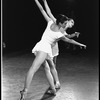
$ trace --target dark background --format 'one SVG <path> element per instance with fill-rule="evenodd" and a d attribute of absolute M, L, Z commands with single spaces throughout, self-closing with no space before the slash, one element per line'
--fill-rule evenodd
<path fill-rule="evenodd" d="M 3 42 L 5 42 L 6 46 L 7 47 L 3 48 L 3 51 L 8 53 L 10 52 L 14 52 L 18 51 L 27 50 L 31 51 L 31 50 L 38 41 L 39 41 L 46 26 L 46 22 L 44 18 L 33 0 L 3 0 L 3 32 L 2 34 Z M 78 39 L 76 38 L 74 39 L 82 43 L 87 45 L 87 49 L 86 50 L 82 49 L 83 53 L 84 51 L 91 54 L 98 54 L 99 44 L 99 1 L 97 0 L 47 0 L 47 1 L 52 12 L 55 17 L 59 14 L 64 14 L 74 19 L 75 21 L 75 26 L 67 31 L 68 33 L 72 33 L 76 31 L 80 32 L 81 33 L 79 38 Z M 61 41 L 59 44 L 61 51 L 62 52 L 66 52 L 66 44 Z M 76 49 L 77 48 L 75 52 L 78 50 L 79 51 L 81 51 L 76 45 Z M 40 0 L 42 4 L 42 0 Z M 71 53 L 73 51 L 72 49 Z"/>

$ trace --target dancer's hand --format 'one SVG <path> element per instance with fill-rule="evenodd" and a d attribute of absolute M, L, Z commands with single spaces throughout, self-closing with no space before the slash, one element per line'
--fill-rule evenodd
<path fill-rule="evenodd" d="M 85 50 L 86 49 L 86 45 L 82 45 L 84 44 L 80 45 L 81 50 L 82 48 L 83 46 Z"/>
<path fill-rule="evenodd" d="M 80 34 L 79 32 L 75 32 L 75 34 L 77 37 L 78 38 Z"/>

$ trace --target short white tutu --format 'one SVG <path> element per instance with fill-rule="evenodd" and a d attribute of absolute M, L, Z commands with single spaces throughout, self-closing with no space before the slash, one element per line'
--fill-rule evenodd
<path fill-rule="evenodd" d="M 38 51 L 42 51 L 48 54 L 47 59 L 52 58 L 53 58 L 52 49 L 50 44 L 42 41 L 38 42 L 32 50 L 32 54 L 33 52 L 36 56 L 36 54 Z"/>

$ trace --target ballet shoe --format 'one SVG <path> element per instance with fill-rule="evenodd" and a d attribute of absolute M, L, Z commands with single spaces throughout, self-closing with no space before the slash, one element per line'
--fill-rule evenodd
<path fill-rule="evenodd" d="M 56 89 L 49 88 L 47 92 L 47 94 L 54 95 L 55 97 L 56 93 Z"/>
<path fill-rule="evenodd" d="M 60 89 L 61 88 L 60 83 L 56 83 L 58 84 L 55 84 L 55 88 L 58 89 Z"/>
<path fill-rule="evenodd" d="M 27 93 L 27 91 L 23 90 L 21 91 L 20 92 L 21 98 L 18 100 L 25 100 L 25 97 Z"/>

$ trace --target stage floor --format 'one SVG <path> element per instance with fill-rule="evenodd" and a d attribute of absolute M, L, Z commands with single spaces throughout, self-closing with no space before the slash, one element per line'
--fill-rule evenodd
<path fill-rule="evenodd" d="M 45 94 L 45 93 L 49 86 L 44 71 L 43 67 L 41 66 L 37 73 L 35 75 L 33 79 L 30 87 L 28 93 L 27 98 L 24 100 L 99 100 L 99 91 L 98 87 L 99 88 L 98 84 L 99 84 L 98 80 L 99 74 L 98 68 L 99 66 L 98 62 L 98 58 L 94 57 L 93 58 L 89 56 L 83 55 L 78 55 L 78 56 L 71 54 L 60 54 L 58 57 L 57 64 L 57 68 L 61 85 L 61 89 L 57 91 L 57 92 L 56 96 L 50 96 Z M 9 55 L 5 55 L 3 58 L 2 77 L 2 100 L 19 100 L 20 96 L 20 95 L 19 91 L 23 89 L 24 79 L 25 81 L 25 76 L 32 63 L 32 62 L 34 59 L 34 55 L 31 53 L 19 55 L 15 54 Z"/>

